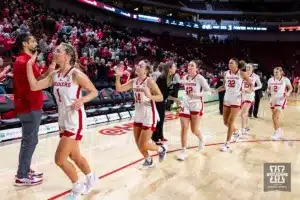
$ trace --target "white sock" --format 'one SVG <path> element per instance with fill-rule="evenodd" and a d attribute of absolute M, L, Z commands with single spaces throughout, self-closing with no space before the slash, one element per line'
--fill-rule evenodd
<path fill-rule="evenodd" d="M 80 181 L 78 180 L 77 182 L 73 183 L 73 188 L 78 188 L 80 185 Z"/>
<path fill-rule="evenodd" d="M 151 162 L 152 161 L 152 157 L 148 157 L 147 159 L 146 157 L 147 162 Z"/>
<path fill-rule="evenodd" d="M 186 147 L 183 147 L 182 150 L 184 153 L 186 151 Z"/>
<path fill-rule="evenodd" d="M 279 133 L 281 132 L 281 128 L 279 128 L 275 131 Z"/>
<path fill-rule="evenodd" d="M 93 175 L 91 171 L 90 173 L 86 175 L 86 177 L 87 179 L 91 179 Z"/>

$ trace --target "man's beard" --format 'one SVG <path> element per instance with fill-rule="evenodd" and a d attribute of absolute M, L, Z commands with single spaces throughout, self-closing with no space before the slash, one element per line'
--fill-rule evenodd
<path fill-rule="evenodd" d="M 30 49 L 31 53 L 33 54 L 40 49 L 37 48 L 39 47 L 35 47 L 35 48 Z"/>

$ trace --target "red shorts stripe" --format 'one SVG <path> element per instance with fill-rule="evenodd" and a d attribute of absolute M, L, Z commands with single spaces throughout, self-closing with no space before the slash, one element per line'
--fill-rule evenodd
<path fill-rule="evenodd" d="M 253 102 L 252 101 L 246 100 L 247 101 L 243 101 L 242 105 L 246 103 L 251 104 L 252 106 Z"/>
<path fill-rule="evenodd" d="M 187 114 L 181 113 L 179 113 L 179 117 L 188 118 L 190 119 L 191 116 Z"/>

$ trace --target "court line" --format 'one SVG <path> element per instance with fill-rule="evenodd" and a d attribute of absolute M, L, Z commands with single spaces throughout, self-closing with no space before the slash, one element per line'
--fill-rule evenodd
<path fill-rule="evenodd" d="M 265 140 L 250 140 L 240 141 L 230 144 L 247 143 L 252 143 L 269 142 L 300 142 L 300 139 L 282 140 L 273 140 L 267 139 Z M 109 176 L 114 174 L 127 168 L 145 159 L 143 158 L 142 158 L 116 169 L 101 176 L 97 179 L 102 179 Z M 70 189 L 54 196 L 49 198 L 48 200 L 54 200 L 67 194 L 72 190 Z M 215 143 L 207 144 L 204 146 L 214 146 L 224 144 L 224 142 L 219 142 L 221 143 Z M 176 150 L 172 150 L 168 151 L 168 153 L 172 153 L 182 150 L 180 149 L 174 149 Z M 188 149 L 193 149 L 199 147 L 197 146 L 193 146 L 191 147 L 186 148 Z M 151 156 L 156 156 L 159 154 L 155 154 Z"/>

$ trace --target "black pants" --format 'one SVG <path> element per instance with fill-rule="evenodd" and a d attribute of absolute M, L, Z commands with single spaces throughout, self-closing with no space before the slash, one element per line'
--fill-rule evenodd
<path fill-rule="evenodd" d="M 258 114 L 260 101 L 261 97 L 257 96 L 255 96 L 255 98 L 254 105 L 251 106 L 249 110 L 249 116 L 252 116 L 252 113 L 254 117 L 257 117 Z"/>
<path fill-rule="evenodd" d="M 218 93 L 219 97 L 219 111 L 222 116 L 223 113 L 223 104 L 225 92 L 220 92 Z"/>
<path fill-rule="evenodd" d="M 157 124 L 156 129 L 153 134 L 152 136 L 152 140 L 155 142 L 159 142 L 157 141 L 164 139 L 163 132 L 164 118 L 165 120 L 166 103 L 164 102 L 157 102 L 156 105 L 157 110 L 160 118 L 160 120 Z"/>
<path fill-rule="evenodd" d="M 180 89 L 180 84 L 175 84 L 174 83 L 173 88 L 171 91 L 170 96 L 177 98 L 178 98 L 178 94 Z M 167 101 L 166 110 L 170 111 L 171 109 L 171 107 L 174 102 L 175 101 L 169 100 Z"/>

